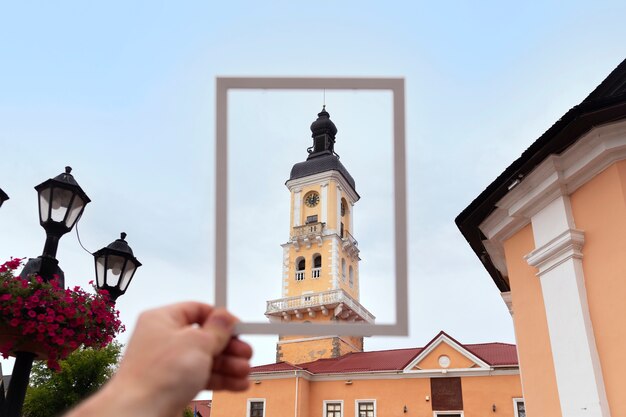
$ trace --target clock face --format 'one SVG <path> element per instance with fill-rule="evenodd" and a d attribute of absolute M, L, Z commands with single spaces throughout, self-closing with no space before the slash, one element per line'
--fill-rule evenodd
<path fill-rule="evenodd" d="M 314 207 L 319 203 L 320 197 L 318 193 L 316 192 L 310 192 L 306 194 L 304 199 L 305 203 L 308 207 Z"/>

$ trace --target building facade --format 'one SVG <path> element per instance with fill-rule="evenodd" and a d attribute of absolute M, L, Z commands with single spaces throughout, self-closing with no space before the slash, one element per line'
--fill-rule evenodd
<path fill-rule="evenodd" d="M 221 392 L 213 393 L 212 417 L 289 417 L 392 417 L 396 416 L 443 417 L 479 417 L 483 416 L 526 417 L 525 412 L 515 346 L 501 343 L 464 345 L 442 332 L 422 348 L 350 353 L 337 358 L 322 359 L 296 365 L 284 362 L 252 368 L 251 389 L 243 393 Z"/>
<path fill-rule="evenodd" d="M 626 341 L 626 304 L 623 300 L 626 289 L 626 257 L 622 254 L 626 241 L 626 61 L 624 61 L 583 101 L 569 111 L 538 139 L 456 218 L 457 225 L 493 279 L 513 315 L 526 405 L 530 416 L 605 417 L 626 415 L 626 364 L 622 359 Z"/>

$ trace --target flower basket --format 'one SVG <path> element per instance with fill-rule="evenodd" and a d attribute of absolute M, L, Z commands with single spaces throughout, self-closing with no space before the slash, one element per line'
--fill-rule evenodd
<path fill-rule="evenodd" d="M 49 352 L 39 343 L 34 339 L 24 336 L 18 329 L 2 323 L 0 326 L 0 347 L 3 347 L 2 352 L 6 349 L 9 353 L 10 356 L 15 356 L 16 352 L 21 351 L 31 352 L 36 355 L 36 359 L 45 360 L 49 359 Z"/>
<path fill-rule="evenodd" d="M 45 283 L 41 277 L 33 276 L 23 279 L 12 273 L 21 265 L 21 259 L 13 259 L 0 266 L 0 352 L 5 358 L 19 351 L 33 352 L 37 359 L 47 359 L 49 368 L 58 369 L 58 362 L 82 345 L 86 347 L 102 347 L 109 343 L 124 328 L 119 319 L 119 312 L 115 310 L 107 292 L 103 290 L 96 290 L 96 294 L 88 293 L 79 287 L 68 289 L 60 288 L 57 278 Z"/>

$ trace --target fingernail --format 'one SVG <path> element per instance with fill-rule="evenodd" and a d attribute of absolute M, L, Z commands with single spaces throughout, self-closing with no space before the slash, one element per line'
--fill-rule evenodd
<path fill-rule="evenodd" d="M 230 331 L 232 327 L 232 323 L 231 322 L 227 317 L 219 315 L 213 315 L 209 320 L 209 324 L 213 326 L 219 327 L 227 331 Z"/>

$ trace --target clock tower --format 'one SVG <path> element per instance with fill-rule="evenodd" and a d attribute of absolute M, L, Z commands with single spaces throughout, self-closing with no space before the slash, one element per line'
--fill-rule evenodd
<path fill-rule="evenodd" d="M 340 321 L 374 323 L 374 316 L 359 303 L 359 250 L 353 227 L 354 205 L 361 198 L 356 191 L 355 181 L 340 161 L 334 149 L 337 129 L 324 107 L 311 126 L 313 145 L 307 149 L 308 155 L 307 160 L 294 165 L 286 184 L 291 196 L 289 239 L 283 246 L 282 298 L 268 301 L 265 315 L 272 321 L 293 322 L 335 322 Z M 277 361 L 301 363 L 323 358 L 337 357 L 350 352 L 359 352 L 363 350 L 363 337 L 330 335 L 326 336 L 280 336 L 277 345 Z"/>

